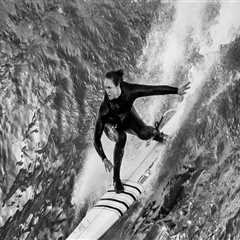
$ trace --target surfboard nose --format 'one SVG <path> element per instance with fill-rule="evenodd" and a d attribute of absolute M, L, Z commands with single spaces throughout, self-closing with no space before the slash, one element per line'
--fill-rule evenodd
<path fill-rule="evenodd" d="M 92 240 L 97 239 L 103 235 L 130 207 L 133 203 L 139 199 L 144 190 L 142 185 L 140 183 L 128 181 L 123 181 L 124 188 L 123 192 L 117 194 L 114 190 L 113 185 L 109 189 L 102 197 L 94 206 L 93 208 L 89 210 L 84 218 L 78 226 L 66 240 L 75 240 L 90 239 Z"/>

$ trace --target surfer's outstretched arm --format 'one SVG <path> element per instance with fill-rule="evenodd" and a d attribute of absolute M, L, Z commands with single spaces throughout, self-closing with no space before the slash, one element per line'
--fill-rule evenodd
<path fill-rule="evenodd" d="M 101 137 L 103 132 L 104 127 L 104 123 L 102 119 L 100 113 L 99 115 L 96 122 L 94 134 L 94 145 L 97 152 L 103 161 L 106 157 L 106 156 L 103 149 L 101 141 Z"/>
<path fill-rule="evenodd" d="M 179 88 L 166 85 L 145 85 L 135 84 L 131 84 L 130 89 L 131 87 L 131 97 L 135 99 L 139 97 L 142 97 L 156 95 L 176 94 L 178 94 L 178 89 Z"/>

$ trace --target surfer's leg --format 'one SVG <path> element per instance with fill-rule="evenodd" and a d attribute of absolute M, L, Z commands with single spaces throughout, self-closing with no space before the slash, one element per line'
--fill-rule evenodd
<path fill-rule="evenodd" d="M 105 133 L 108 138 L 113 141 L 116 142 L 114 150 L 114 154 L 113 159 L 114 163 L 113 174 L 113 180 L 115 191 L 118 193 L 122 192 L 124 189 L 123 185 L 120 178 L 120 170 L 123 156 L 124 152 L 124 148 L 126 143 L 127 136 L 125 132 L 118 126 L 117 125 L 115 126 L 110 124 L 106 124 L 104 130 Z"/>
<path fill-rule="evenodd" d="M 158 128 L 146 125 L 140 117 L 134 108 L 133 107 L 131 111 L 128 115 L 124 122 L 124 127 L 127 131 L 128 132 L 137 135 L 140 139 L 145 140 L 151 139 L 155 140 L 159 142 L 163 142 L 165 141 L 165 137 L 166 135 L 159 131 Z"/>
<path fill-rule="evenodd" d="M 124 189 L 123 185 L 120 178 L 120 170 L 123 156 L 124 152 L 124 149 L 126 142 L 127 137 L 125 132 L 121 131 L 119 131 L 118 134 L 118 138 L 115 145 L 114 152 L 114 169 L 113 178 L 115 191 L 118 193 L 122 192 Z"/>
<path fill-rule="evenodd" d="M 117 129 L 117 125 L 109 124 L 105 124 L 104 131 L 104 132 L 109 139 L 114 142 L 117 142 L 119 137 L 119 134 Z"/>

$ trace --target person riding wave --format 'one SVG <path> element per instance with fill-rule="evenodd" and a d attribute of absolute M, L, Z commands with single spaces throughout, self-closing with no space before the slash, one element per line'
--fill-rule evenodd
<path fill-rule="evenodd" d="M 161 132 L 155 127 L 146 125 L 140 117 L 133 105 L 135 100 L 140 97 L 143 97 L 156 95 L 177 94 L 183 96 L 186 92 L 186 90 L 190 88 L 190 82 L 187 83 L 178 88 L 165 85 L 146 85 L 130 83 L 123 81 L 123 70 L 119 70 L 115 71 L 110 71 L 106 73 L 104 81 L 104 89 L 105 91 L 104 98 L 100 106 L 94 132 L 94 145 L 97 152 L 101 158 L 105 166 L 106 171 L 110 172 L 113 167 L 113 180 L 114 188 L 117 193 L 120 193 L 124 191 L 124 187 L 121 181 L 120 174 L 120 170 L 126 142 L 127 138 L 127 133 L 135 135 L 141 139 L 144 140 L 152 139 L 161 143 L 166 141 L 168 136 L 162 132 Z M 103 131 L 109 139 L 115 142 L 113 165 L 106 156 L 102 147 L 101 138 Z"/>

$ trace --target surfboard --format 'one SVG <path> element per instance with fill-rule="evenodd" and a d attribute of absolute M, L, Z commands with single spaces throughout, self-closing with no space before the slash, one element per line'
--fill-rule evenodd
<path fill-rule="evenodd" d="M 81 222 L 67 239 L 68 240 L 89 240 L 98 239 L 127 211 L 134 202 L 138 200 L 143 191 L 142 185 L 138 183 L 130 181 L 124 181 L 124 192 L 116 194 L 112 185 L 107 191 L 101 198 L 99 201 L 97 201 L 93 208 L 89 210 L 84 218 Z"/>
<path fill-rule="evenodd" d="M 124 187 L 124 192 L 116 194 L 112 185 L 106 192 L 95 204 L 87 213 L 86 215 L 80 223 L 75 229 L 68 237 L 67 240 L 94 240 L 98 239 L 112 227 L 129 209 L 134 203 L 138 201 L 143 194 L 152 170 L 154 166 L 158 163 L 153 157 L 154 148 L 161 144 L 156 143 L 143 158 L 131 173 L 127 179 L 122 180 Z M 159 123 L 159 129 L 163 127 L 170 118 L 174 115 L 175 111 L 171 110 L 164 113 Z"/>

